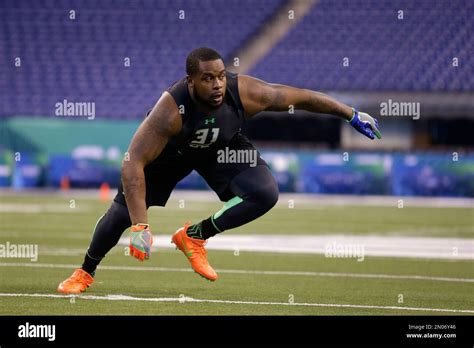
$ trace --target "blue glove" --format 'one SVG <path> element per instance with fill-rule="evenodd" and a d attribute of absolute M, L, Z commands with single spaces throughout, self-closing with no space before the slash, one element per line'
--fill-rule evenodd
<path fill-rule="evenodd" d="M 348 122 L 358 131 L 373 140 L 375 136 L 379 139 L 381 139 L 381 134 L 378 128 L 378 121 L 366 113 L 359 112 L 353 108 L 353 115 L 352 119 Z"/>

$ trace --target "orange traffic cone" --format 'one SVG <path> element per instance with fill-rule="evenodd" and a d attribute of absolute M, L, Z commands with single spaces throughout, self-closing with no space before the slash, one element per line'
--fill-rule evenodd
<path fill-rule="evenodd" d="M 101 184 L 99 192 L 100 200 L 104 202 L 109 201 L 110 189 L 110 187 L 108 183 L 105 182 Z"/>
<path fill-rule="evenodd" d="M 60 182 L 60 187 L 61 191 L 66 191 L 70 189 L 70 181 L 68 177 L 69 176 L 62 176 Z"/>

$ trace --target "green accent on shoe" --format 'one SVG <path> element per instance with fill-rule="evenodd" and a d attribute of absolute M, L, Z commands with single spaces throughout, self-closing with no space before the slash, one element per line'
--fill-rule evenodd
<path fill-rule="evenodd" d="M 241 197 L 236 196 L 224 204 L 223 208 L 217 212 L 213 215 L 213 219 L 216 219 L 220 217 L 224 212 L 242 202 L 244 201 L 240 198 Z"/>
<path fill-rule="evenodd" d="M 186 254 L 186 256 L 190 257 L 194 254 L 193 253 L 188 251 L 185 244 L 184 239 L 181 235 L 181 240 L 185 254 Z"/>

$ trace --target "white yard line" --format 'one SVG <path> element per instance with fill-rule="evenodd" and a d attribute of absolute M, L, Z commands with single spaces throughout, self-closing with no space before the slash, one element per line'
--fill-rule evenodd
<path fill-rule="evenodd" d="M 28 297 L 51 298 L 62 298 L 67 299 L 74 298 L 86 300 L 124 301 L 160 302 L 196 303 L 206 303 L 227 304 L 248 305 L 273 306 L 316 307 L 343 308 L 374 309 L 413 311 L 446 312 L 455 313 L 474 313 L 474 310 L 433 308 L 425 307 L 411 307 L 389 306 L 360 305 L 352 304 L 339 304 L 317 303 L 278 302 L 256 301 L 223 300 L 207 299 L 195 299 L 190 297 L 164 298 L 158 298 L 138 297 L 123 295 L 108 295 L 104 296 L 86 295 L 68 295 L 48 294 L 0 293 L 0 297 Z"/>
<path fill-rule="evenodd" d="M 276 275 L 293 276 L 322 277 L 360 278 L 369 279 L 385 279 L 408 280 L 440 281 L 449 282 L 474 283 L 474 278 L 462 278 L 440 277 L 417 275 L 400 275 L 378 274 L 348 273 L 324 272 L 296 271 L 273 271 L 251 270 L 216 269 L 216 272 L 223 274 Z M 130 266 L 104 266 L 100 265 L 98 269 L 105 270 L 130 271 L 172 272 L 192 272 L 191 268 L 148 267 L 138 266 L 134 267 Z M 39 268 L 49 268 L 72 269 L 78 268 L 80 265 L 70 264 L 59 264 L 37 263 L 17 263 L 9 262 L 7 263 L 0 263 L 0 267 L 16 267 Z"/>
<path fill-rule="evenodd" d="M 474 239 L 462 238 L 381 236 L 373 235 L 362 235 L 358 236 L 330 234 L 324 235 L 265 235 L 251 234 L 247 235 L 223 234 L 209 240 L 207 246 L 208 250 L 218 250 L 258 252 L 319 254 L 334 258 L 353 258 L 361 261 L 367 256 L 390 257 L 402 257 L 432 259 L 474 260 Z M 169 236 L 157 235 L 154 238 L 154 245 L 158 248 L 174 248 Z M 124 245 L 129 245 L 129 237 L 125 236 L 120 239 L 119 244 Z"/>

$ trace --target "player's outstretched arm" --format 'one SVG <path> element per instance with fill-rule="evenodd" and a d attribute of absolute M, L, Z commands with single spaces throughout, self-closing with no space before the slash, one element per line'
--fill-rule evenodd
<path fill-rule="evenodd" d="M 147 224 L 147 212 L 145 200 L 146 196 L 146 188 L 144 172 L 144 167 L 158 157 L 161 152 L 167 143 L 170 137 L 180 132 L 182 126 L 178 108 L 173 98 L 169 93 L 165 92 L 158 101 L 149 115 L 141 124 L 134 135 L 129 146 L 128 153 L 122 164 L 122 181 L 126 200 L 131 220 L 133 225 L 140 224 Z"/>
<path fill-rule="evenodd" d="M 378 121 L 365 113 L 359 112 L 345 104 L 340 102 L 325 94 L 307 89 L 301 89 L 285 85 L 273 84 L 245 75 L 239 75 L 239 92 L 247 117 L 251 117 L 256 114 L 262 111 L 288 111 L 291 106 L 297 109 L 317 113 L 323 113 L 338 116 L 348 121 L 357 130 L 361 133 L 372 139 L 382 137 L 378 128 Z"/>

